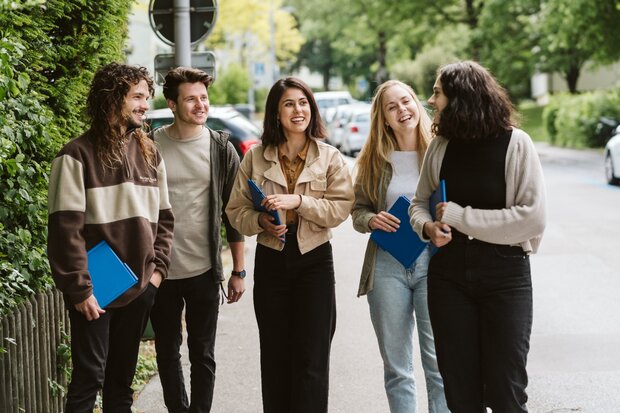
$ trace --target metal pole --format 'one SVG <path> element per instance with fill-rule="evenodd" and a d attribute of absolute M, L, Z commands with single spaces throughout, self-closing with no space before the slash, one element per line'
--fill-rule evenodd
<path fill-rule="evenodd" d="M 190 0 L 174 0 L 174 15 L 175 51 L 175 62 L 176 66 L 180 66 L 191 67 L 191 48 L 190 25 Z"/>
<path fill-rule="evenodd" d="M 271 74 L 271 78 L 272 84 L 275 83 L 279 76 L 279 71 L 277 67 L 276 46 L 276 29 L 274 11 L 274 5 L 273 1 L 270 1 L 269 15 L 270 35 L 270 42 Z"/>

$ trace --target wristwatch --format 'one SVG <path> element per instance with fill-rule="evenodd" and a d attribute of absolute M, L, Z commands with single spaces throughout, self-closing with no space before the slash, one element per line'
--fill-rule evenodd
<path fill-rule="evenodd" d="M 244 270 L 238 271 L 234 271 L 234 269 L 231 273 L 231 275 L 241 277 L 239 278 L 244 279 L 246 276 L 246 271 Z"/>

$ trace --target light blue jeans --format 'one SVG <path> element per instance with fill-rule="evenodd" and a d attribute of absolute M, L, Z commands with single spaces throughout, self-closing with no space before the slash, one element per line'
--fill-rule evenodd
<path fill-rule="evenodd" d="M 414 264 L 408 270 L 387 252 L 379 248 L 376 253 L 374 286 L 368 297 L 371 318 L 377 337 L 384 364 L 384 382 L 391 413 L 417 413 L 416 385 L 413 370 L 413 332 L 416 322 L 421 352 L 421 359 L 426 381 L 430 413 L 449 413 L 445 397 L 443 383 L 437 364 L 433 335 L 427 305 L 427 271 L 430 258 L 429 248 L 426 248 Z"/>

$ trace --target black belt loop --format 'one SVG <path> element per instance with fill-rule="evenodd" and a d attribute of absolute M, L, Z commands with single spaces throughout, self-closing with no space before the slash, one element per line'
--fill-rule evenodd
<path fill-rule="evenodd" d="M 287 226 L 287 230 L 286 235 L 289 236 L 296 235 L 297 231 L 297 224 L 288 224 Z"/>

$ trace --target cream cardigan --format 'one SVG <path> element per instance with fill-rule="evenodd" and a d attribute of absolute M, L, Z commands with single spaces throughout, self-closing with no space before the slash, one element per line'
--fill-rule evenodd
<path fill-rule="evenodd" d="M 486 242 L 505 245 L 520 245 L 526 253 L 535 253 L 538 249 L 546 223 L 545 190 L 541 164 L 531 138 L 522 130 L 514 128 L 506 155 L 505 168 L 506 190 L 506 207 L 502 209 L 483 210 L 460 205 L 449 201 L 443 216 L 442 222 L 469 236 Z M 439 185 L 440 170 L 448 141 L 440 136 L 431 141 L 425 157 L 415 197 L 409 210 L 411 225 L 422 239 L 428 239 L 423 233 L 424 222 L 432 221 L 429 211 L 428 201 L 431 194 Z M 450 183 L 446 181 L 448 201 L 450 190 Z"/>

